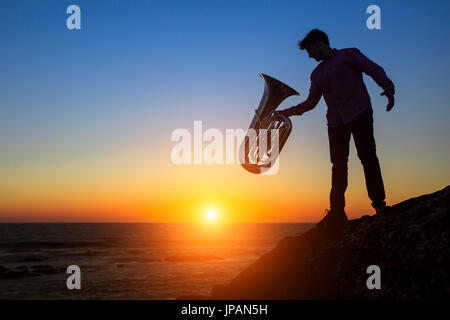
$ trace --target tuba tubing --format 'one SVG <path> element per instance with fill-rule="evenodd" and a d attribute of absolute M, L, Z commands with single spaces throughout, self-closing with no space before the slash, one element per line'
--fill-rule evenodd
<path fill-rule="evenodd" d="M 244 156 L 240 160 L 243 167 L 248 171 L 255 174 L 261 174 L 270 169 L 274 164 L 277 158 L 289 136 L 292 129 L 292 123 L 289 118 L 275 111 L 278 106 L 287 98 L 294 95 L 300 96 L 298 92 L 282 82 L 274 78 L 264 74 L 259 74 L 263 79 L 265 83 L 265 89 L 259 105 L 257 109 L 248 130 L 240 149 L 240 153 Z M 275 136 L 271 135 L 275 132 Z"/>

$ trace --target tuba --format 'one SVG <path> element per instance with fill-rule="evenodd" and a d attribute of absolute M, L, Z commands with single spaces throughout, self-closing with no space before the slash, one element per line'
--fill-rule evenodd
<path fill-rule="evenodd" d="M 255 114 L 240 149 L 241 160 L 241 165 L 248 171 L 255 174 L 261 174 L 268 170 L 274 165 L 277 158 L 289 136 L 292 129 L 292 123 L 289 118 L 274 111 L 285 99 L 293 95 L 300 95 L 298 92 L 287 85 L 276 79 L 264 74 L 258 74 L 264 79 L 265 85 L 265 89 L 259 105 L 255 112 Z"/>

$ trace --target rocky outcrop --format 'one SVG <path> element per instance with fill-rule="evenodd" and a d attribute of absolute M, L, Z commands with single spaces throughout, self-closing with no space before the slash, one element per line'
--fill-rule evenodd
<path fill-rule="evenodd" d="M 367 216 L 351 221 L 343 230 L 336 232 L 327 232 L 314 228 L 299 236 L 286 238 L 279 242 L 276 248 L 263 256 L 243 271 L 226 286 L 215 286 L 209 299 L 434 299 L 450 297 L 449 269 L 450 265 L 450 185 L 440 191 L 408 200 L 392 206 L 392 213 L 387 216 Z M 381 289 L 369 290 L 366 284 L 368 277 L 367 268 L 371 265 L 378 265 L 381 271 Z"/>

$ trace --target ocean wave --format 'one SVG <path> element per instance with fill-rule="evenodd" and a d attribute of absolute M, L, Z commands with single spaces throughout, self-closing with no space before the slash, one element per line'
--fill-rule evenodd
<path fill-rule="evenodd" d="M 164 260 L 170 262 L 177 262 L 196 261 L 206 261 L 217 260 L 221 260 L 223 259 L 219 257 L 214 255 L 202 255 L 197 254 L 193 255 L 173 255 L 165 258 Z"/>
<path fill-rule="evenodd" d="M 50 249 L 66 248 L 87 247 L 109 247 L 116 246 L 116 244 L 107 242 L 97 241 L 43 241 L 1 241 L 0 244 L 3 249 L 9 249 L 10 252 L 18 251 L 22 251 L 25 249 L 41 248 Z"/>
<path fill-rule="evenodd" d="M 51 255 L 42 253 L 34 253 L 25 252 L 21 253 L 13 253 L 15 254 L 8 253 L 0 255 L 0 263 L 8 263 L 27 262 L 37 262 L 47 260 L 53 258 Z"/>
<path fill-rule="evenodd" d="M 24 265 L 14 268 L 7 268 L 1 265 L 0 266 L 0 279 L 15 279 L 19 278 L 32 276 L 47 275 L 65 272 L 67 270 L 63 267 L 57 267 L 49 265 L 37 265 L 28 267 Z"/>

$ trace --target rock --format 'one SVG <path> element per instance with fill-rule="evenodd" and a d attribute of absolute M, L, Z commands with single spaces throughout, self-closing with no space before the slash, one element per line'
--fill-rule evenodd
<path fill-rule="evenodd" d="M 343 231 L 332 233 L 314 228 L 299 236 L 286 238 L 280 241 L 275 249 L 264 255 L 243 271 L 227 285 L 214 287 L 208 299 L 430 299 L 449 298 L 450 242 L 450 185 L 441 191 L 407 200 L 391 207 L 393 212 L 388 216 L 372 216 L 350 221 Z M 369 275 L 366 271 L 369 265 L 378 265 L 381 270 L 381 290 L 369 290 L 365 284 Z"/>

